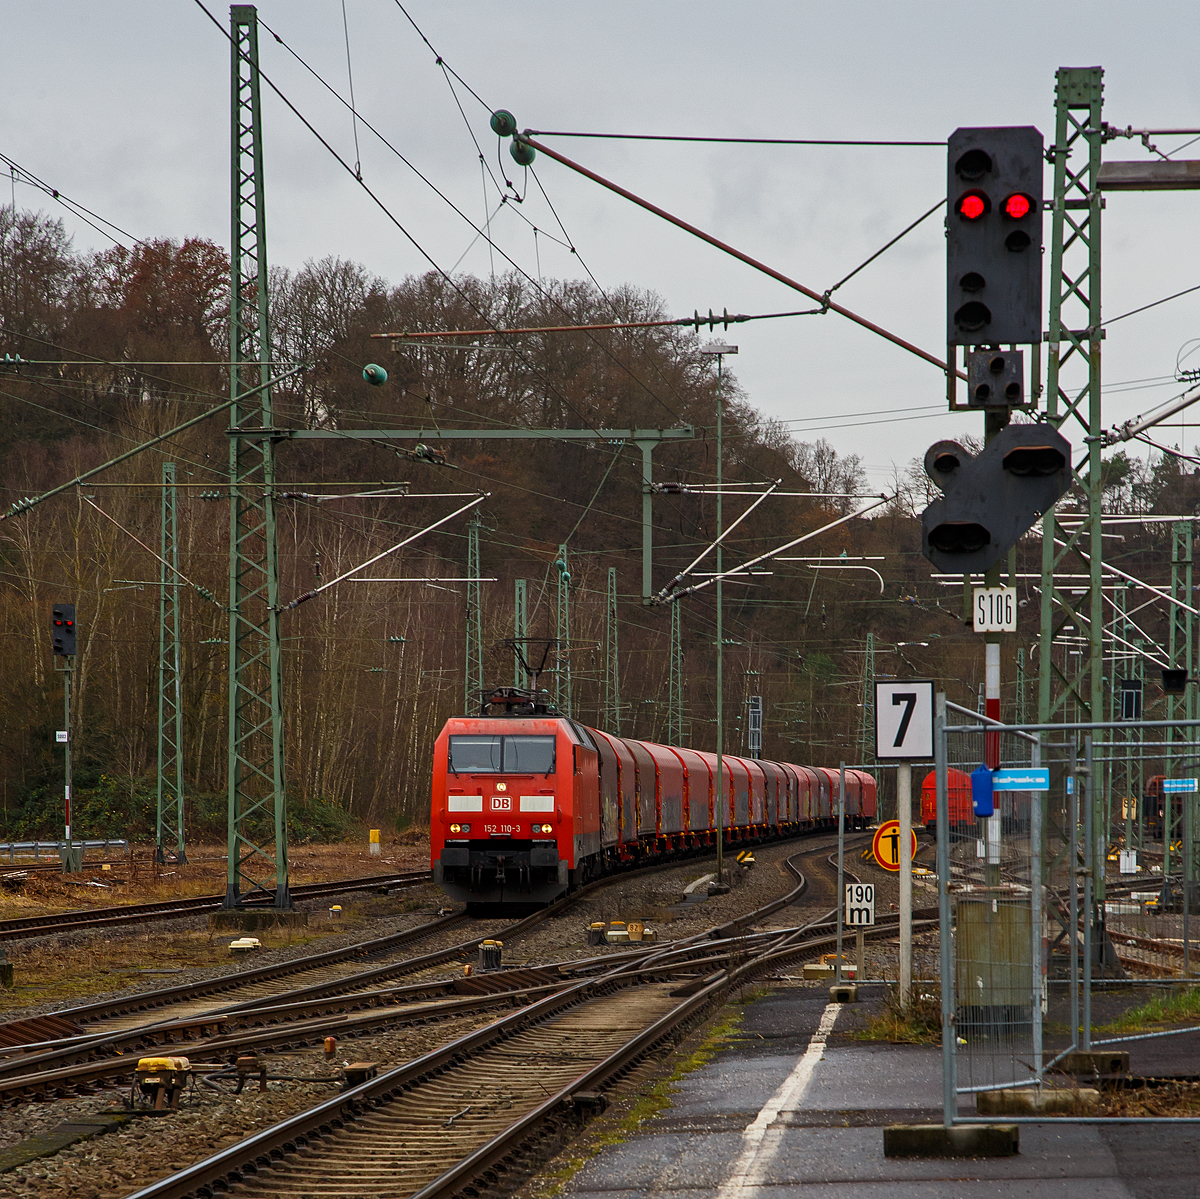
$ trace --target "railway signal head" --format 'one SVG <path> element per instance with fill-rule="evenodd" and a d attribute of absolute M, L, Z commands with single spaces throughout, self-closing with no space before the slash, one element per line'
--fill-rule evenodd
<path fill-rule="evenodd" d="M 1011 424 L 1003 428 L 979 454 L 962 462 L 953 443 L 937 443 L 926 456 L 926 470 L 944 492 L 944 497 L 931 503 L 922 514 L 922 553 L 941 570 L 953 573 L 982 573 L 999 560 L 1067 490 L 1071 477 L 1070 444 L 1048 424 Z"/>
<path fill-rule="evenodd" d="M 947 342 L 956 345 L 992 345 L 1039 342 L 1041 335 L 1041 283 L 1043 139 L 1036 127 L 959 128 L 949 137 L 947 211 Z"/>
<path fill-rule="evenodd" d="M 1161 670 L 1162 680 L 1162 688 L 1165 694 L 1172 695 L 1185 695 L 1189 680 L 1187 669 L 1165 668 Z"/>
<path fill-rule="evenodd" d="M 75 608 L 74 604 L 63 603 L 52 605 L 52 648 L 55 656 L 74 657 L 77 651 Z"/>

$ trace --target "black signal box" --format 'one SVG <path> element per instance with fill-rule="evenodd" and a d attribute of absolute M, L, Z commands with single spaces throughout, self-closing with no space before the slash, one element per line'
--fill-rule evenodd
<path fill-rule="evenodd" d="M 948 140 L 947 241 L 947 344 L 966 346 L 1039 343 L 1042 331 L 1043 135 L 1033 126 L 960 128 Z"/>
<path fill-rule="evenodd" d="M 77 652 L 75 605 L 66 603 L 52 605 L 52 647 L 54 656 L 74 657 Z"/>

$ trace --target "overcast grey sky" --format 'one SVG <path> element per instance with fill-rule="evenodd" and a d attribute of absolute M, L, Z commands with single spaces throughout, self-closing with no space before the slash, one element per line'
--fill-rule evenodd
<path fill-rule="evenodd" d="M 433 46 L 489 106 L 512 109 L 522 128 L 720 135 L 941 140 L 959 125 L 1034 124 L 1052 138 L 1054 70 L 1060 65 L 1106 67 L 1105 117 L 1115 126 L 1200 128 L 1195 3 L 939 3 L 690 3 L 404 0 Z M 228 44 L 193 0 L 0 1 L 6 47 L 0 151 L 66 194 L 140 237 L 203 235 L 228 245 Z M 820 291 L 836 281 L 945 194 L 945 151 L 940 148 L 724 147 L 560 140 L 561 151 Z M 726 336 L 742 348 L 734 368 L 754 403 L 808 440 L 825 435 L 840 451 L 860 453 L 876 486 L 938 438 L 977 431 L 980 419 L 947 415 L 940 372 L 834 315 L 738 326 Z M 805 307 L 801 297 L 543 158 L 534 167 L 578 253 L 604 287 L 630 282 L 656 291 L 674 316 L 708 309 L 757 312 Z M 486 200 L 476 150 L 442 71 L 393 0 L 345 0 L 358 109 L 478 223 Z M 393 281 L 429 265 L 293 116 L 269 94 L 264 102 L 270 260 L 293 268 L 328 254 L 351 258 Z M 1188 193 L 1110 196 L 1104 218 L 1104 303 L 1109 317 L 1200 282 L 1200 197 Z M 938 215 L 839 291 L 841 302 L 940 356 L 944 349 L 944 241 Z M 1113 326 L 1105 346 L 1106 422 L 1125 419 L 1176 393 L 1171 378 L 1181 345 L 1200 334 L 1199 292 Z M 363 177 L 439 265 L 450 269 L 471 246 L 473 231 L 367 131 L 359 129 Z M 348 80 L 341 0 L 264 0 L 259 15 L 340 92 Z M 262 67 L 345 158 L 355 159 L 349 116 L 273 38 L 263 36 Z M 505 207 L 490 225 L 497 242 L 532 275 L 539 268 L 531 226 Z M 537 242 L 544 276 L 581 277 L 580 260 L 543 235 Z M 497 147 L 484 106 L 458 88 L 467 119 L 493 165 Z M 538 229 L 562 237 L 533 180 L 523 212 Z M 476 243 L 458 269 L 486 275 L 491 268 L 487 245 Z M 54 201 L 17 182 L 16 204 L 58 211 Z M 79 248 L 110 244 L 68 215 Z M 1115 141 L 1106 157 L 1145 157 L 1137 142 Z M 1194 430 L 1175 427 L 1168 441 L 1200 442 Z M 1115 385 L 1146 378 L 1161 384 L 1136 390 Z M 229 5 L 208 5 L 226 26 Z M 503 151 L 510 179 L 525 184 Z"/>

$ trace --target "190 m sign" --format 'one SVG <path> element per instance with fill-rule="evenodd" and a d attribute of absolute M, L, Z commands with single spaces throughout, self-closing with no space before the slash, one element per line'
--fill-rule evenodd
<path fill-rule="evenodd" d="M 1017 604 L 1015 587 L 995 587 L 993 588 L 975 588 L 973 594 L 973 631 L 978 632 L 1016 632 Z"/>

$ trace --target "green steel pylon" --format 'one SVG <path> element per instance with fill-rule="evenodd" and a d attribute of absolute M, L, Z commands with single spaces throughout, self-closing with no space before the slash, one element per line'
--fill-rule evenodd
<path fill-rule="evenodd" d="M 1143 732 L 1129 723 L 1121 734 L 1126 756 L 1118 760 L 1114 747 L 1110 773 L 1110 789 L 1113 820 L 1123 822 L 1125 848 L 1142 847 L 1144 811 L 1141 798 L 1144 793 Z M 1112 700 L 1111 718 L 1114 723 L 1126 719 L 1123 710 L 1122 680 L 1142 684 L 1142 700 L 1144 706 L 1144 638 L 1128 614 L 1130 590 L 1136 585 L 1130 584 L 1115 589 L 1113 594 L 1114 614 L 1112 619 L 1113 641 L 1110 661 L 1112 668 L 1111 692 Z M 1113 741 L 1118 738 L 1114 729 Z"/>
<path fill-rule="evenodd" d="M 514 676 L 513 687 L 518 688 L 530 687 L 530 680 L 522 664 L 522 656 L 529 653 L 527 645 L 528 633 L 527 579 L 516 579 L 514 590 L 514 639 L 516 648 L 514 655 Z"/>
<path fill-rule="evenodd" d="M 611 566 L 608 571 L 605 634 L 604 710 L 603 723 L 604 730 L 620 735 L 620 682 L 618 629 L 617 584 L 617 569 Z"/>
<path fill-rule="evenodd" d="M 179 586 L 175 463 L 165 461 L 162 466 L 159 609 L 160 640 L 158 682 L 158 720 L 156 862 L 165 862 L 168 843 L 174 843 L 173 851 L 178 862 L 186 863 L 183 794 L 182 715 L 179 630 Z"/>
<path fill-rule="evenodd" d="M 231 6 L 231 325 L 230 550 L 228 716 L 228 869 L 225 908 L 236 906 L 246 892 L 268 893 L 277 909 L 289 909 L 281 665 L 272 398 L 268 384 L 271 354 L 256 8 L 247 4 Z"/>
<path fill-rule="evenodd" d="M 1018 648 L 1016 652 L 1016 685 L 1014 709 L 1014 724 L 1026 724 L 1027 696 L 1026 661 L 1024 648 Z"/>
<path fill-rule="evenodd" d="M 567 717 L 571 717 L 570 609 L 570 574 L 566 543 L 559 546 L 558 558 L 555 563 L 557 574 L 556 635 L 557 639 L 556 706 L 558 712 Z"/>
<path fill-rule="evenodd" d="M 873 721 L 874 703 L 875 653 L 873 632 L 868 632 L 864 660 L 864 668 L 860 710 L 861 714 L 858 761 L 865 766 L 874 762 L 874 725 Z"/>
<path fill-rule="evenodd" d="M 1104 129 L 1102 119 L 1103 70 L 1098 68 L 1060 68 L 1056 75 L 1056 128 L 1051 150 L 1054 172 L 1051 236 L 1047 391 L 1047 418 L 1056 428 L 1075 418 L 1062 432 L 1078 445 L 1086 439 L 1087 454 L 1075 478 L 1088 497 L 1087 519 L 1068 528 L 1059 526 L 1052 511 L 1043 520 L 1038 722 L 1047 723 L 1073 699 L 1081 721 L 1103 720 L 1103 626 L 1101 510 L 1101 198 L 1098 182 Z M 1054 641 L 1066 626 L 1074 626 L 1088 636 L 1088 652 L 1079 672 L 1074 675 L 1054 660 Z M 1054 576 L 1071 553 L 1080 555 L 1089 573 L 1089 590 L 1082 602 L 1054 585 Z"/>
<path fill-rule="evenodd" d="M 668 717 L 668 744 L 682 746 L 684 739 L 683 716 L 683 663 L 682 640 L 682 601 L 676 601 L 671 607 L 669 662 Z"/>
<path fill-rule="evenodd" d="M 1194 644 L 1195 624 L 1191 606 L 1194 602 L 1193 583 L 1193 525 L 1189 522 L 1172 524 L 1171 593 L 1173 598 L 1188 607 L 1173 603 L 1169 606 L 1168 627 L 1168 655 L 1171 666 L 1186 669 L 1190 679 L 1195 667 Z M 1195 802 L 1185 793 L 1181 798 L 1180 815 L 1176 817 L 1174 795 L 1164 796 L 1163 879 L 1183 863 L 1172 864 L 1172 845 L 1194 834 L 1191 817 Z M 1189 685 L 1183 696 L 1168 694 L 1166 698 L 1166 720 L 1182 717 L 1191 721 L 1195 714 L 1195 687 Z M 1179 766 L 1189 772 L 1195 764 L 1190 753 L 1193 729 L 1177 730 L 1168 726 L 1165 739 L 1169 743 L 1180 740 L 1183 753 Z M 1169 778 L 1175 769 L 1173 752 L 1169 747 L 1164 754 L 1164 774 Z M 1195 870 L 1195 853 L 1190 863 Z"/>
<path fill-rule="evenodd" d="M 1104 131 L 1102 68 L 1060 68 L 1056 74 L 1055 134 L 1050 151 L 1054 172 L 1051 224 L 1046 419 L 1087 452 L 1077 458 L 1074 484 L 1087 495 L 1086 519 L 1063 527 L 1052 510 L 1043 517 L 1039 662 L 1038 723 L 1047 724 L 1058 715 L 1085 722 L 1103 720 L 1103 642 L 1101 436 L 1103 430 L 1101 386 L 1101 198 L 1099 179 Z M 1100 927 L 1103 921 L 1108 830 L 1104 822 L 1107 809 L 1105 787 L 1092 786 L 1093 854 L 1088 866 L 1094 880 L 1092 922 Z M 1055 639 L 1072 625 L 1086 636 L 1088 646 L 1077 673 L 1072 674 L 1069 654 L 1060 665 L 1055 659 Z M 1055 575 L 1075 570 L 1078 561 L 1088 570 L 1088 593 L 1079 599 L 1055 585 Z"/>
<path fill-rule="evenodd" d="M 464 695 L 464 713 L 473 714 L 478 711 L 484 689 L 482 644 L 483 640 L 481 596 L 481 582 L 479 534 L 483 523 L 477 512 L 467 524 L 468 538 L 466 597 Z"/>

